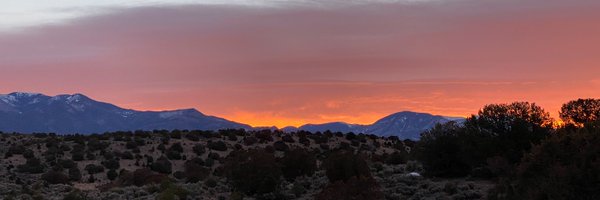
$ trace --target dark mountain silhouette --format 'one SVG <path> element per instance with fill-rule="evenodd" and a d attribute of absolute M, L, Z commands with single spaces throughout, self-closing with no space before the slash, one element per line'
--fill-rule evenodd
<path fill-rule="evenodd" d="M 314 132 L 318 131 L 323 132 L 329 130 L 335 132 L 341 132 L 348 133 L 348 132 L 372 134 L 382 136 L 397 136 L 402 139 L 407 139 L 418 140 L 422 132 L 431 128 L 438 123 L 445 123 L 451 121 L 463 122 L 465 118 L 451 117 L 447 117 L 423 113 L 405 111 L 403 112 L 399 112 L 385 117 L 370 125 L 349 124 L 341 122 L 337 122 L 321 124 L 310 124 L 304 125 L 296 129 L 289 127 L 287 127 L 283 130 L 288 132 L 298 130 L 302 130 Z"/>
<path fill-rule="evenodd" d="M 204 130 L 214 130 L 232 128 L 239 128 L 250 129 L 251 127 L 247 125 L 230 121 L 220 118 L 206 115 L 194 109 L 188 109 L 168 111 L 139 111 L 121 108 L 111 104 L 95 101 L 81 94 L 49 96 L 36 93 L 12 93 L 5 95 L 0 95 L 0 131 L 28 133 L 38 132 L 71 133 L 101 133 L 109 131 L 145 130 L 164 129 L 170 130 L 177 129 Z"/>

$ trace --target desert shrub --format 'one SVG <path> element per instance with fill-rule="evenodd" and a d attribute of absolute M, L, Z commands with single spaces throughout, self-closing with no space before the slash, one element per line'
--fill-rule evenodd
<path fill-rule="evenodd" d="M 161 183 L 161 193 L 158 195 L 157 200 L 169 200 L 182 199 L 186 199 L 190 192 L 179 186 L 169 181 L 165 181 Z"/>
<path fill-rule="evenodd" d="M 282 141 L 288 143 L 294 143 L 295 141 L 291 135 L 285 135 L 283 136 L 282 137 Z"/>
<path fill-rule="evenodd" d="M 352 140 L 353 140 L 357 137 L 356 134 L 352 133 L 347 133 L 345 136 L 346 139 L 351 141 Z"/>
<path fill-rule="evenodd" d="M 195 183 L 202 180 L 206 179 L 210 174 L 211 170 L 209 168 L 203 167 L 204 162 L 200 159 L 201 160 L 196 160 L 192 159 L 194 160 L 187 161 L 184 166 L 184 175 L 186 178 L 186 182 L 191 183 Z M 198 162 L 198 161 L 202 161 L 203 162 Z"/>
<path fill-rule="evenodd" d="M 316 197 L 315 199 L 320 200 L 337 200 L 341 199 L 352 200 L 378 200 L 383 199 L 384 196 L 380 189 L 379 185 L 377 183 L 373 178 L 363 177 L 355 177 L 357 176 L 351 178 L 346 181 L 339 181 L 328 184 Z"/>
<path fill-rule="evenodd" d="M 271 142 L 273 141 L 273 136 L 272 138 L 271 131 L 269 130 L 262 130 L 260 131 L 255 133 L 255 137 L 258 138 L 260 143 Z"/>
<path fill-rule="evenodd" d="M 164 152 L 166 149 L 165 145 L 163 144 L 159 144 L 157 147 L 157 149 Z"/>
<path fill-rule="evenodd" d="M 69 177 L 61 172 L 51 170 L 45 173 L 41 176 L 42 180 L 43 180 L 50 184 L 68 184 L 69 182 Z"/>
<path fill-rule="evenodd" d="M 171 151 L 175 151 L 181 153 L 183 152 L 183 148 L 181 144 L 182 143 L 175 143 L 169 147 L 170 152 Z"/>
<path fill-rule="evenodd" d="M 334 152 L 327 157 L 323 162 L 323 166 L 326 171 L 326 175 L 331 182 L 342 181 L 347 181 L 353 177 L 371 177 L 370 170 L 366 162 L 361 155 L 357 155 L 351 152 L 342 150 L 340 151 Z"/>
<path fill-rule="evenodd" d="M 107 178 L 112 181 L 113 180 L 114 180 L 118 177 L 118 173 L 114 170 L 116 169 L 110 169 L 107 173 Z"/>
<path fill-rule="evenodd" d="M 234 134 L 227 134 L 227 139 L 230 141 L 237 141 L 237 136 Z"/>
<path fill-rule="evenodd" d="M 134 159 L 134 157 L 133 153 L 129 151 L 125 151 L 125 152 L 120 153 L 120 158 L 126 160 L 130 160 Z"/>
<path fill-rule="evenodd" d="M 172 172 L 172 163 L 165 157 L 161 157 L 155 161 L 151 166 L 151 169 L 154 171 L 164 174 L 171 174 Z"/>
<path fill-rule="evenodd" d="M 77 190 L 74 190 L 72 191 L 63 197 L 63 200 L 85 200 L 87 199 L 85 195 L 81 192 Z"/>
<path fill-rule="evenodd" d="M 281 181 L 281 177 L 282 173 L 280 168 L 276 161 L 275 156 L 271 153 L 266 152 L 263 150 L 246 150 L 244 151 L 236 151 L 231 153 L 224 162 L 223 169 L 224 174 L 232 184 L 232 185 L 236 191 L 240 191 L 250 195 L 257 194 L 263 194 L 275 191 Z"/>
<path fill-rule="evenodd" d="M 221 158 L 221 156 L 217 153 L 213 152 L 209 154 L 208 157 L 209 158 L 215 160 L 220 160 Z"/>
<path fill-rule="evenodd" d="M 396 151 L 388 155 L 386 159 L 385 158 L 385 163 L 391 165 L 395 165 L 404 164 L 407 162 L 408 158 L 406 151 L 402 150 L 398 151 Z"/>
<path fill-rule="evenodd" d="M 247 136 L 249 137 L 245 137 L 243 140 L 244 145 L 249 146 L 256 144 L 258 141 L 258 139 L 257 138 L 252 136 Z"/>
<path fill-rule="evenodd" d="M 302 176 L 309 176 L 313 175 L 317 167 L 316 164 L 316 159 L 313 153 L 309 152 L 304 149 L 295 149 L 285 153 L 285 156 L 281 159 L 282 171 L 283 175 L 287 180 L 292 181 L 297 177 Z"/>
<path fill-rule="evenodd" d="M 464 150 L 460 136 L 465 130 L 454 122 L 444 124 L 439 124 L 430 130 L 423 133 L 416 149 L 417 156 L 424 166 L 427 174 L 431 176 L 436 176 L 457 177 L 464 176 L 470 173 L 471 169 L 470 165 L 461 157 Z"/>
<path fill-rule="evenodd" d="M 299 139 L 299 143 L 304 145 L 305 146 L 310 146 L 310 142 L 311 144 L 310 140 L 305 137 L 300 137 Z"/>
<path fill-rule="evenodd" d="M 24 158 L 29 159 L 29 158 L 33 158 L 35 156 L 33 151 L 29 149 L 26 149 L 23 153 Z"/>
<path fill-rule="evenodd" d="M 179 130 L 175 130 L 171 131 L 170 137 L 173 139 L 181 139 L 182 135 L 181 131 Z"/>
<path fill-rule="evenodd" d="M 208 188 L 213 188 L 217 186 L 217 181 L 211 178 L 209 179 L 208 179 L 204 182 L 205 186 L 210 187 Z"/>
<path fill-rule="evenodd" d="M 78 167 L 73 167 L 68 170 L 68 175 L 70 180 L 73 181 L 77 181 L 81 180 L 82 176 L 81 172 Z"/>
<path fill-rule="evenodd" d="M 75 161 L 80 161 L 84 160 L 84 153 L 82 152 L 74 152 L 73 154 L 72 152 L 72 156 L 71 159 Z"/>
<path fill-rule="evenodd" d="M 199 141 L 200 139 L 199 133 L 198 135 L 196 132 L 191 132 L 187 134 L 185 134 L 185 138 L 186 138 L 191 141 Z"/>
<path fill-rule="evenodd" d="M 126 148 L 128 149 L 132 149 L 137 148 L 138 144 L 134 141 L 127 141 L 126 144 Z"/>
<path fill-rule="evenodd" d="M 87 144 L 88 150 L 91 152 L 107 149 L 106 148 L 110 145 L 106 142 L 100 141 L 97 139 L 90 139 Z"/>
<path fill-rule="evenodd" d="M 75 162 L 73 160 L 61 159 L 58 164 L 63 168 L 69 169 L 77 166 Z"/>
<path fill-rule="evenodd" d="M 194 145 L 193 149 L 194 153 L 198 155 L 199 156 L 203 155 L 206 151 L 205 146 L 201 144 L 198 144 Z"/>
<path fill-rule="evenodd" d="M 43 165 L 39 159 L 35 158 L 29 158 L 31 159 L 27 159 L 25 164 L 17 166 L 18 171 L 22 173 L 27 173 L 36 174 L 43 173 L 44 171 L 45 165 Z"/>
<path fill-rule="evenodd" d="M 168 150 L 166 153 L 167 158 L 170 160 L 181 160 L 182 158 L 181 153 L 177 151 L 172 150 Z"/>
<path fill-rule="evenodd" d="M 86 154 L 86 159 L 89 160 L 94 160 L 96 159 L 96 155 L 92 152 L 89 152 L 89 150 Z"/>
<path fill-rule="evenodd" d="M 227 149 L 227 148 L 226 144 L 222 141 L 213 142 L 209 141 L 207 145 L 208 148 L 213 150 L 220 151 L 226 151 Z"/>
<path fill-rule="evenodd" d="M 133 175 L 129 172 L 124 172 L 126 173 L 121 172 L 121 176 L 119 177 L 119 181 L 123 183 L 125 184 L 123 185 L 128 185 L 132 184 L 138 186 L 142 186 L 150 184 L 156 184 L 161 183 L 169 178 L 165 175 L 156 173 L 148 169 L 143 168 L 145 169 L 139 169 L 133 172 Z"/>
<path fill-rule="evenodd" d="M 598 199 L 600 194 L 600 162 L 600 129 L 596 128 L 582 128 L 582 129 L 571 131 L 562 131 L 532 148 L 530 153 L 526 154 L 520 164 L 518 165 L 514 176 L 503 181 L 497 187 L 490 195 L 490 199 Z"/>
<path fill-rule="evenodd" d="M 209 167 L 210 167 L 214 166 L 215 162 L 215 160 L 211 158 L 207 158 L 204 163 L 204 166 Z"/>
<path fill-rule="evenodd" d="M 273 143 L 273 148 L 278 151 L 284 151 L 284 152 L 289 150 L 289 146 L 284 142 L 282 141 L 278 141 Z"/>
<path fill-rule="evenodd" d="M 19 155 L 23 154 L 26 150 L 26 148 L 22 145 L 11 145 L 9 148 L 7 153 L 10 153 L 12 155 Z"/>
<path fill-rule="evenodd" d="M 108 169 L 115 169 L 115 170 L 120 168 L 120 162 L 118 160 L 114 159 L 108 159 L 110 160 L 106 160 L 101 163 L 102 165 Z"/>
<path fill-rule="evenodd" d="M 457 184 L 454 182 L 446 182 L 444 185 L 443 191 L 447 194 L 450 195 L 452 195 L 458 192 Z"/>
<path fill-rule="evenodd" d="M 308 137 L 313 140 L 316 144 L 324 144 L 328 142 L 328 138 L 321 135 L 315 134 L 313 135 L 309 135 Z"/>
<path fill-rule="evenodd" d="M 84 169 L 90 174 L 94 174 L 104 172 L 104 169 L 106 169 L 102 166 L 93 164 L 90 164 L 86 165 Z"/>

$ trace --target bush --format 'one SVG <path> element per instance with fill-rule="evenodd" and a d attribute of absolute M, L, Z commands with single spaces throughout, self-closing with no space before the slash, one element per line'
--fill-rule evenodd
<path fill-rule="evenodd" d="M 81 172 L 78 167 L 73 167 L 68 170 L 69 179 L 72 181 L 80 181 L 82 177 Z"/>
<path fill-rule="evenodd" d="M 90 174 L 94 174 L 104 172 L 104 167 L 99 165 L 92 164 L 88 164 L 84 169 Z"/>
<path fill-rule="evenodd" d="M 186 179 L 186 182 L 191 183 L 195 183 L 202 180 L 206 179 L 210 174 L 211 170 L 208 168 L 201 166 L 205 163 L 203 161 L 200 163 L 194 160 L 193 160 L 186 162 L 184 166 L 184 175 Z"/>
<path fill-rule="evenodd" d="M 573 131 L 564 131 L 564 130 L 532 148 L 531 152 L 526 155 L 518 166 L 514 177 L 502 181 L 490 195 L 490 199 L 597 199 L 600 195 L 600 156 L 600 129 L 596 128 L 592 129 L 584 128 Z"/>
<path fill-rule="evenodd" d="M 407 162 L 408 156 L 405 150 L 398 150 L 400 151 L 396 151 L 389 155 L 388 156 L 385 161 L 386 164 L 393 165 L 405 164 Z"/>
<path fill-rule="evenodd" d="M 205 146 L 201 144 L 198 144 L 194 145 L 193 149 L 194 153 L 195 153 L 199 156 L 203 155 L 206 151 Z"/>
<path fill-rule="evenodd" d="M 112 159 L 108 159 L 110 160 L 106 160 L 102 162 L 102 165 L 108 169 L 115 169 L 115 170 L 120 168 L 120 162 L 118 160 Z"/>
<path fill-rule="evenodd" d="M 133 153 L 129 151 L 126 151 L 120 154 L 121 159 L 127 160 L 131 160 L 135 158 L 134 157 Z"/>
<path fill-rule="evenodd" d="M 379 200 L 384 198 L 384 196 L 380 189 L 379 185 L 377 183 L 374 179 L 365 177 L 353 177 L 345 181 L 339 181 L 329 184 L 317 195 L 315 199 L 320 200 L 338 200 L 342 199 L 355 200 Z"/>
<path fill-rule="evenodd" d="M 365 160 L 360 155 L 356 155 L 350 151 L 341 151 L 335 152 L 328 156 L 324 161 L 323 165 L 326 171 L 326 174 L 330 182 L 343 181 L 347 181 L 353 177 L 371 177 L 370 170 Z"/>
<path fill-rule="evenodd" d="M 59 159 L 58 165 L 63 168 L 69 169 L 77 166 L 77 164 L 72 160 L 61 159 L 60 161 Z"/>
<path fill-rule="evenodd" d="M 160 200 L 166 200 L 183 199 L 187 199 L 188 194 L 189 196 L 189 191 L 186 190 L 181 187 L 174 184 L 169 181 L 165 181 L 161 183 L 161 190 L 162 192 L 158 195 L 157 199 Z"/>
<path fill-rule="evenodd" d="M 69 177 L 61 172 L 53 171 L 51 169 L 51 171 L 44 173 L 41 178 L 45 181 L 50 184 L 68 184 L 69 182 Z"/>
<path fill-rule="evenodd" d="M 107 173 L 107 178 L 112 181 L 113 180 L 114 180 L 118 177 L 118 173 L 114 170 L 116 169 L 110 169 Z"/>
<path fill-rule="evenodd" d="M 82 152 L 72 152 L 72 160 L 75 161 L 80 161 L 84 160 L 84 153 Z"/>
<path fill-rule="evenodd" d="M 281 182 L 281 177 L 282 173 L 280 168 L 277 163 L 274 155 L 263 150 L 247 150 L 245 151 L 236 151 L 231 153 L 224 162 L 223 169 L 224 174 L 232 184 L 235 190 L 243 192 L 248 195 L 269 193 L 275 191 Z"/>
<path fill-rule="evenodd" d="M 181 153 L 177 151 L 172 150 L 168 150 L 166 153 L 167 158 L 170 160 L 181 160 L 182 158 Z"/>
<path fill-rule="evenodd" d="M 63 200 L 85 200 L 87 199 L 84 194 L 83 194 L 79 191 L 75 190 L 73 191 L 68 194 L 64 196 Z"/>
<path fill-rule="evenodd" d="M 250 137 L 245 137 L 243 140 L 244 145 L 249 146 L 256 144 L 258 141 L 259 140 L 255 137 L 249 136 Z"/>
<path fill-rule="evenodd" d="M 182 143 L 175 143 L 168 149 L 171 151 L 175 151 L 181 153 L 183 152 L 183 148 L 181 144 Z"/>
<path fill-rule="evenodd" d="M 423 163 L 426 173 L 431 176 L 452 177 L 461 177 L 470 173 L 471 169 L 470 165 L 465 160 L 462 156 L 464 149 L 460 134 L 464 132 L 464 129 L 455 123 L 451 122 L 444 124 L 439 124 L 422 134 L 416 149 L 416 154 L 419 160 Z"/>
<path fill-rule="evenodd" d="M 285 153 L 285 156 L 281 160 L 283 176 L 289 181 L 293 181 L 296 177 L 303 176 L 312 176 L 316 169 L 316 159 L 314 154 L 303 149 L 295 149 Z"/>
<path fill-rule="evenodd" d="M 217 186 L 217 182 L 213 179 L 211 179 L 213 178 L 209 179 L 204 182 L 205 186 L 210 187 L 208 188 L 213 188 Z"/>
<path fill-rule="evenodd" d="M 166 158 L 164 157 L 162 157 L 158 159 L 151 165 L 151 169 L 154 171 L 164 174 L 171 174 L 172 172 L 172 165 L 170 161 Z"/>
<path fill-rule="evenodd" d="M 278 151 L 284 151 L 284 152 L 289 150 L 289 146 L 284 142 L 282 141 L 278 141 L 273 144 L 273 148 Z"/>
<path fill-rule="evenodd" d="M 161 183 L 169 179 L 166 175 L 156 173 L 148 169 L 143 168 L 145 169 L 139 169 L 133 172 L 134 173 L 123 171 L 121 174 L 119 178 L 119 182 L 120 182 L 125 186 L 133 184 L 139 187 L 150 184 L 156 184 Z"/>
<path fill-rule="evenodd" d="M 223 141 L 211 142 L 209 141 L 207 145 L 209 149 L 215 150 L 218 151 L 225 151 L 227 150 L 227 146 L 226 145 Z"/>
<path fill-rule="evenodd" d="M 282 141 L 288 143 L 295 143 L 295 141 L 291 135 L 285 135 L 283 136 L 282 137 Z"/>
<path fill-rule="evenodd" d="M 43 173 L 44 171 L 45 165 L 43 165 L 39 159 L 35 158 L 29 158 L 31 159 L 27 159 L 26 163 L 22 165 L 17 166 L 18 171 L 22 173 L 27 173 L 36 174 Z"/>
<path fill-rule="evenodd" d="M 28 149 L 24 151 L 23 154 L 24 158 L 29 159 L 35 157 L 34 152 L 32 150 Z"/>

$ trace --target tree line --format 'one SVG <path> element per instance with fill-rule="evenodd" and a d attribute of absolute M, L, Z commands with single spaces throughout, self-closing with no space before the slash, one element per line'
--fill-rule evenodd
<path fill-rule="evenodd" d="M 488 199 L 596 199 L 600 198 L 600 133 L 600 99 L 579 99 L 564 103 L 559 114 L 562 124 L 551 118 L 549 113 L 535 103 L 523 102 L 516 102 L 508 104 L 492 104 L 484 106 L 478 113 L 467 118 L 463 124 L 452 122 L 437 125 L 421 135 L 421 140 L 416 143 L 414 157 L 423 163 L 427 175 L 438 177 L 466 177 L 492 179 L 498 181 L 498 186 L 490 192 Z"/>

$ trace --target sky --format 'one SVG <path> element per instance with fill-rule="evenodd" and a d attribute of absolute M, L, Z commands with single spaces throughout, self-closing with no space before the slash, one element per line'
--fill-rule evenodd
<path fill-rule="evenodd" d="M 124 1 L 116 0 L 95 1 L 69 0 L 40 1 L 30 0 L 7 0 L 0 9 L 0 93 L 19 91 L 49 94 L 82 93 L 95 99 L 138 110 L 161 110 L 195 108 L 203 113 L 257 126 L 283 126 L 340 121 L 351 123 L 369 124 L 387 115 L 401 111 L 415 111 L 450 116 L 470 116 L 486 104 L 519 101 L 535 102 L 557 117 L 561 104 L 579 98 L 600 98 L 600 9 L 600 1 L 588 0 L 338 0 L 239 0 L 235 1 L 215 0 Z"/>

